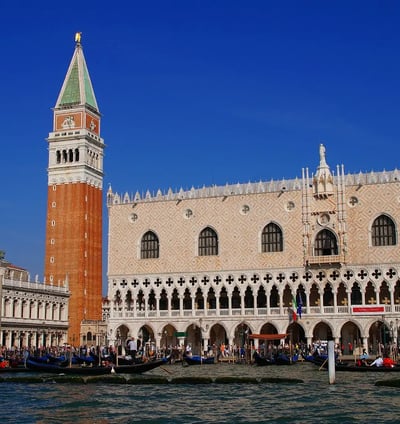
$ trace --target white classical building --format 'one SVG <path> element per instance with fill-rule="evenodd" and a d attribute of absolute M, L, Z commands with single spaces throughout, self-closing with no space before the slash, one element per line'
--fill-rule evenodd
<path fill-rule="evenodd" d="M 308 168 L 303 168 L 300 178 L 232 185 L 204 187 L 197 189 L 128 195 L 115 193 L 110 187 L 107 196 L 109 219 L 108 298 L 104 311 L 108 316 L 108 339 L 120 342 L 131 336 L 153 341 L 158 346 L 191 343 L 196 351 L 213 344 L 244 345 L 247 334 L 270 333 L 288 333 L 293 341 L 310 344 L 315 340 L 332 339 L 343 346 L 345 354 L 355 346 L 377 350 L 381 344 L 397 344 L 400 313 L 400 250 L 398 229 L 400 221 L 400 174 L 398 170 L 345 175 L 343 165 L 332 172 L 326 161 L 325 146 L 319 145 L 319 164 L 311 177 Z M 295 302 L 302 305 L 301 315 L 294 323 L 290 319 Z"/>
<path fill-rule="evenodd" d="M 29 272 L 6 261 L 0 259 L 0 345 L 8 349 L 30 347 L 46 347 L 62 345 L 66 340 L 68 328 L 68 304 L 70 295 L 68 287 L 64 283 L 59 285 L 48 285 L 37 281 L 31 283 Z"/>

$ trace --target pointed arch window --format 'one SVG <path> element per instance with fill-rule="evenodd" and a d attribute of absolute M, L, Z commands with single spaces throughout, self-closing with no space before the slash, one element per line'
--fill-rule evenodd
<path fill-rule="evenodd" d="M 141 259 L 146 259 L 159 258 L 159 241 L 157 236 L 154 232 L 150 231 L 147 231 L 143 236 L 141 242 Z"/>
<path fill-rule="evenodd" d="M 372 241 L 372 246 L 388 246 L 396 244 L 396 238 L 395 227 L 394 223 L 392 219 L 385 215 L 381 215 L 375 219 L 372 225 L 371 231 Z"/>
<path fill-rule="evenodd" d="M 208 227 L 201 231 L 199 238 L 199 256 L 203 256 L 218 255 L 218 238 L 217 234 L 214 230 Z"/>
<path fill-rule="evenodd" d="M 337 240 L 335 234 L 329 230 L 325 229 L 317 234 L 315 241 L 314 256 L 321 256 L 338 255 L 338 249 Z"/>
<path fill-rule="evenodd" d="M 283 237 L 281 228 L 277 224 L 273 223 L 269 223 L 269 224 L 265 226 L 262 232 L 261 245 L 262 243 L 262 252 L 265 253 L 274 252 L 278 252 L 283 251 Z"/>

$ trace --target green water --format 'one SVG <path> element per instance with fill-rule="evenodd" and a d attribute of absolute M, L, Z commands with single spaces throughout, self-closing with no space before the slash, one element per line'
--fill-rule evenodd
<path fill-rule="evenodd" d="M 80 384 L 56 382 L 51 375 L 40 383 L 1 382 L 0 387 L 4 408 L 0 414 L 1 422 L 14 423 L 199 423 L 397 423 L 400 404 L 399 389 L 374 386 L 375 381 L 398 378 L 395 373 L 383 375 L 354 373 L 336 373 L 336 383 L 329 385 L 327 371 L 319 371 L 315 365 L 305 363 L 286 367 L 273 366 L 263 367 L 227 364 L 184 367 L 180 365 L 168 365 L 141 376 L 125 376 L 139 384 L 104 383 Z M 214 378 L 233 377 L 248 378 L 247 383 L 173 384 L 173 379 L 184 377 L 209 377 Z M 141 384 L 143 379 L 158 376 L 170 380 L 165 384 Z M 281 378 L 301 379 L 303 383 L 280 382 Z M 254 383 L 262 378 L 274 379 L 275 383 Z"/>

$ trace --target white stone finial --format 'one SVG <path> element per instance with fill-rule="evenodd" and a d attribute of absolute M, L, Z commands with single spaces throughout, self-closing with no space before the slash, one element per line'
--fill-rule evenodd
<path fill-rule="evenodd" d="M 320 144 L 319 152 L 320 154 L 320 167 L 323 166 L 327 166 L 326 159 L 326 150 L 324 145 L 322 144 Z"/>
<path fill-rule="evenodd" d="M 326 150 L 324 145 L 320 144 L 319 148 L 320 162 L 316 173 L 313 177 L 313 191 L 315 196 L 323 198 L 333 194 L 333 178 L 329 167 L 326 161 Z"/>

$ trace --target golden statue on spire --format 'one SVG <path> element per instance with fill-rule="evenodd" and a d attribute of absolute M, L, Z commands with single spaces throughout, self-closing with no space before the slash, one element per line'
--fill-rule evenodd
<path fill-rule="evenodd" d="M 76 32 L 75 35 L 75 42 L 78 44 L 80 44 L 81 40 L 81 34 L 83 33 L 79 32 Z"/>

